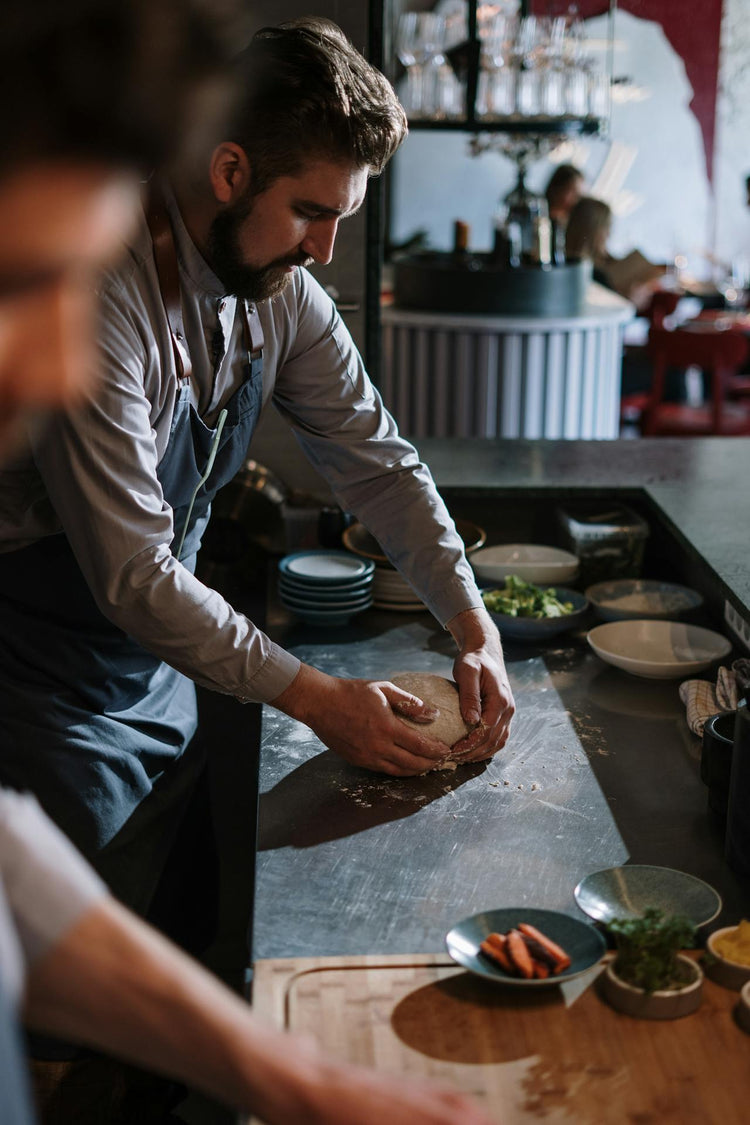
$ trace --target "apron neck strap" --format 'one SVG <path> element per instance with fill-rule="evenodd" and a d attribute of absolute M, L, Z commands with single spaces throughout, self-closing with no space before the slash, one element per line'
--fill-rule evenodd
<path fill-rule="evenodd" d="M 146 210 L 146 217 L 153 244 L 155 261 L 161 295 L 169 326 L 178 378 L 182 380 L 189 380 L 192 373 L 192 366 L 186 342 L 186 336 L 183 322 L 177 257 L 172 229 L 162 194 L 157 184 L 152 182 L 149 189 Z"/>
<path fill-rule="evenodd" d="M 264 334 L 256 304 L 249 304 L 245 299 L 238 299 L 243 311 L 243 330 L 246 349 L 251 362 L 262 358 L 264 343 Z"/>
<path fill-rule="evenodd" d="M 182 380 L 189 380 L 192 373 L 192 366 L 187 346 L 182 313 L 178 262 L 173 233 L 162 192 L 156 182 L 152 182 L 149 189 L 146 208 L 146 218 L 151 236 L 161 295 L 169 326 L 178 376 Z M 246 349 L 251 362 L 263 358 L 264 336 L 257 306 L 239 298 L 243 319 L 243 330 Z"/>

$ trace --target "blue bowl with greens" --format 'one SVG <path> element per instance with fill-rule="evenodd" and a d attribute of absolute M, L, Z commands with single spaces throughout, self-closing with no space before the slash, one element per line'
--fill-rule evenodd
<path fill-rule="evenodd" d="M 590 604 L 586 596 L 577 591 L 558 586 L 537 586 L 511 574 L 500 586 L 483 588 L 481 592 L 484 604 L 497 625 L 502 637 L 531 642 L 541 642 L 580 626 L 585 618 Z"/>

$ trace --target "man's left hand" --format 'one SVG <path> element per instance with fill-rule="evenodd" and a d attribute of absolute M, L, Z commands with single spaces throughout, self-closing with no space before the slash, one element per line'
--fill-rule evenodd
<path fill-rule="evenodd" d="M 461 712 L 465 721 L 472 725 L 478 722 L 479 726 L 457 744 L 452 755 L 464 761 L 476 761 L 488 759 L 502 749 L 508 739 L 515 706 L 504 662 L 499 634 L 491 618 L 483 607 L 460 612 L 446 625 L 460 649 L 454 663 L 453 674 L 459 689 Z"/>

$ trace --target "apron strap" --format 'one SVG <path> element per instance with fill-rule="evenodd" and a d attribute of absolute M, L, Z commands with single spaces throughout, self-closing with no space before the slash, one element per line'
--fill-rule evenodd
<path fill-rule="evenodd" d="M 172 229 L 162 195 L 157 185 L 153 182 L 149 191 L 146 209 L 146 217 L 153 244 L 155 261 L 162 300 L 169 325 L 178 377 L 182 380 L 189 380 L 192 373 L 192 366 L 186 342 L 186 336 L 183 321 L 177 256 Z M 263 357 L 264 333 L 256 305 L 243 300 L 240 303 L 243 314 L 243 330 L 246 349 L 250 363 Z"/>
<path fill-rule="evenodd" d="M 183 321 L 177 256 L 171 226 L 161 194 L 153 183 L 149 192 L 146 210 L 146 217 L 152 240 L 161 294 L 170 330 L 177 372 L 179 380 L 189 380 L 192 373 L 192 366 L 186 343 L 186 336 Z"/>
<path fill-rule="evenodd" d="M 242 305 L 244 311 L 243 324 L 245 346 L 251 363 L 256 360 L 262 358 L 264 343 L 264 336 L 262 326 L 256 305 L 243 300 Z"/>

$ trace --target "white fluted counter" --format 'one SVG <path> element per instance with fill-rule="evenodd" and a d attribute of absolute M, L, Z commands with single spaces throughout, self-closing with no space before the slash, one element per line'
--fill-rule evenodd
<path fill-rule="evenodd" d="M 402 432 L 412 437 L 468 437 L 610 439 L 618 437 L 623 327 L 635 316 L 634 306 L 605 288 L 592 283 L 582 315 L 563 318 L 511 317 L 421 312 L 390 307 L 382 310 L 383 360 L 380 389 Z"/>

